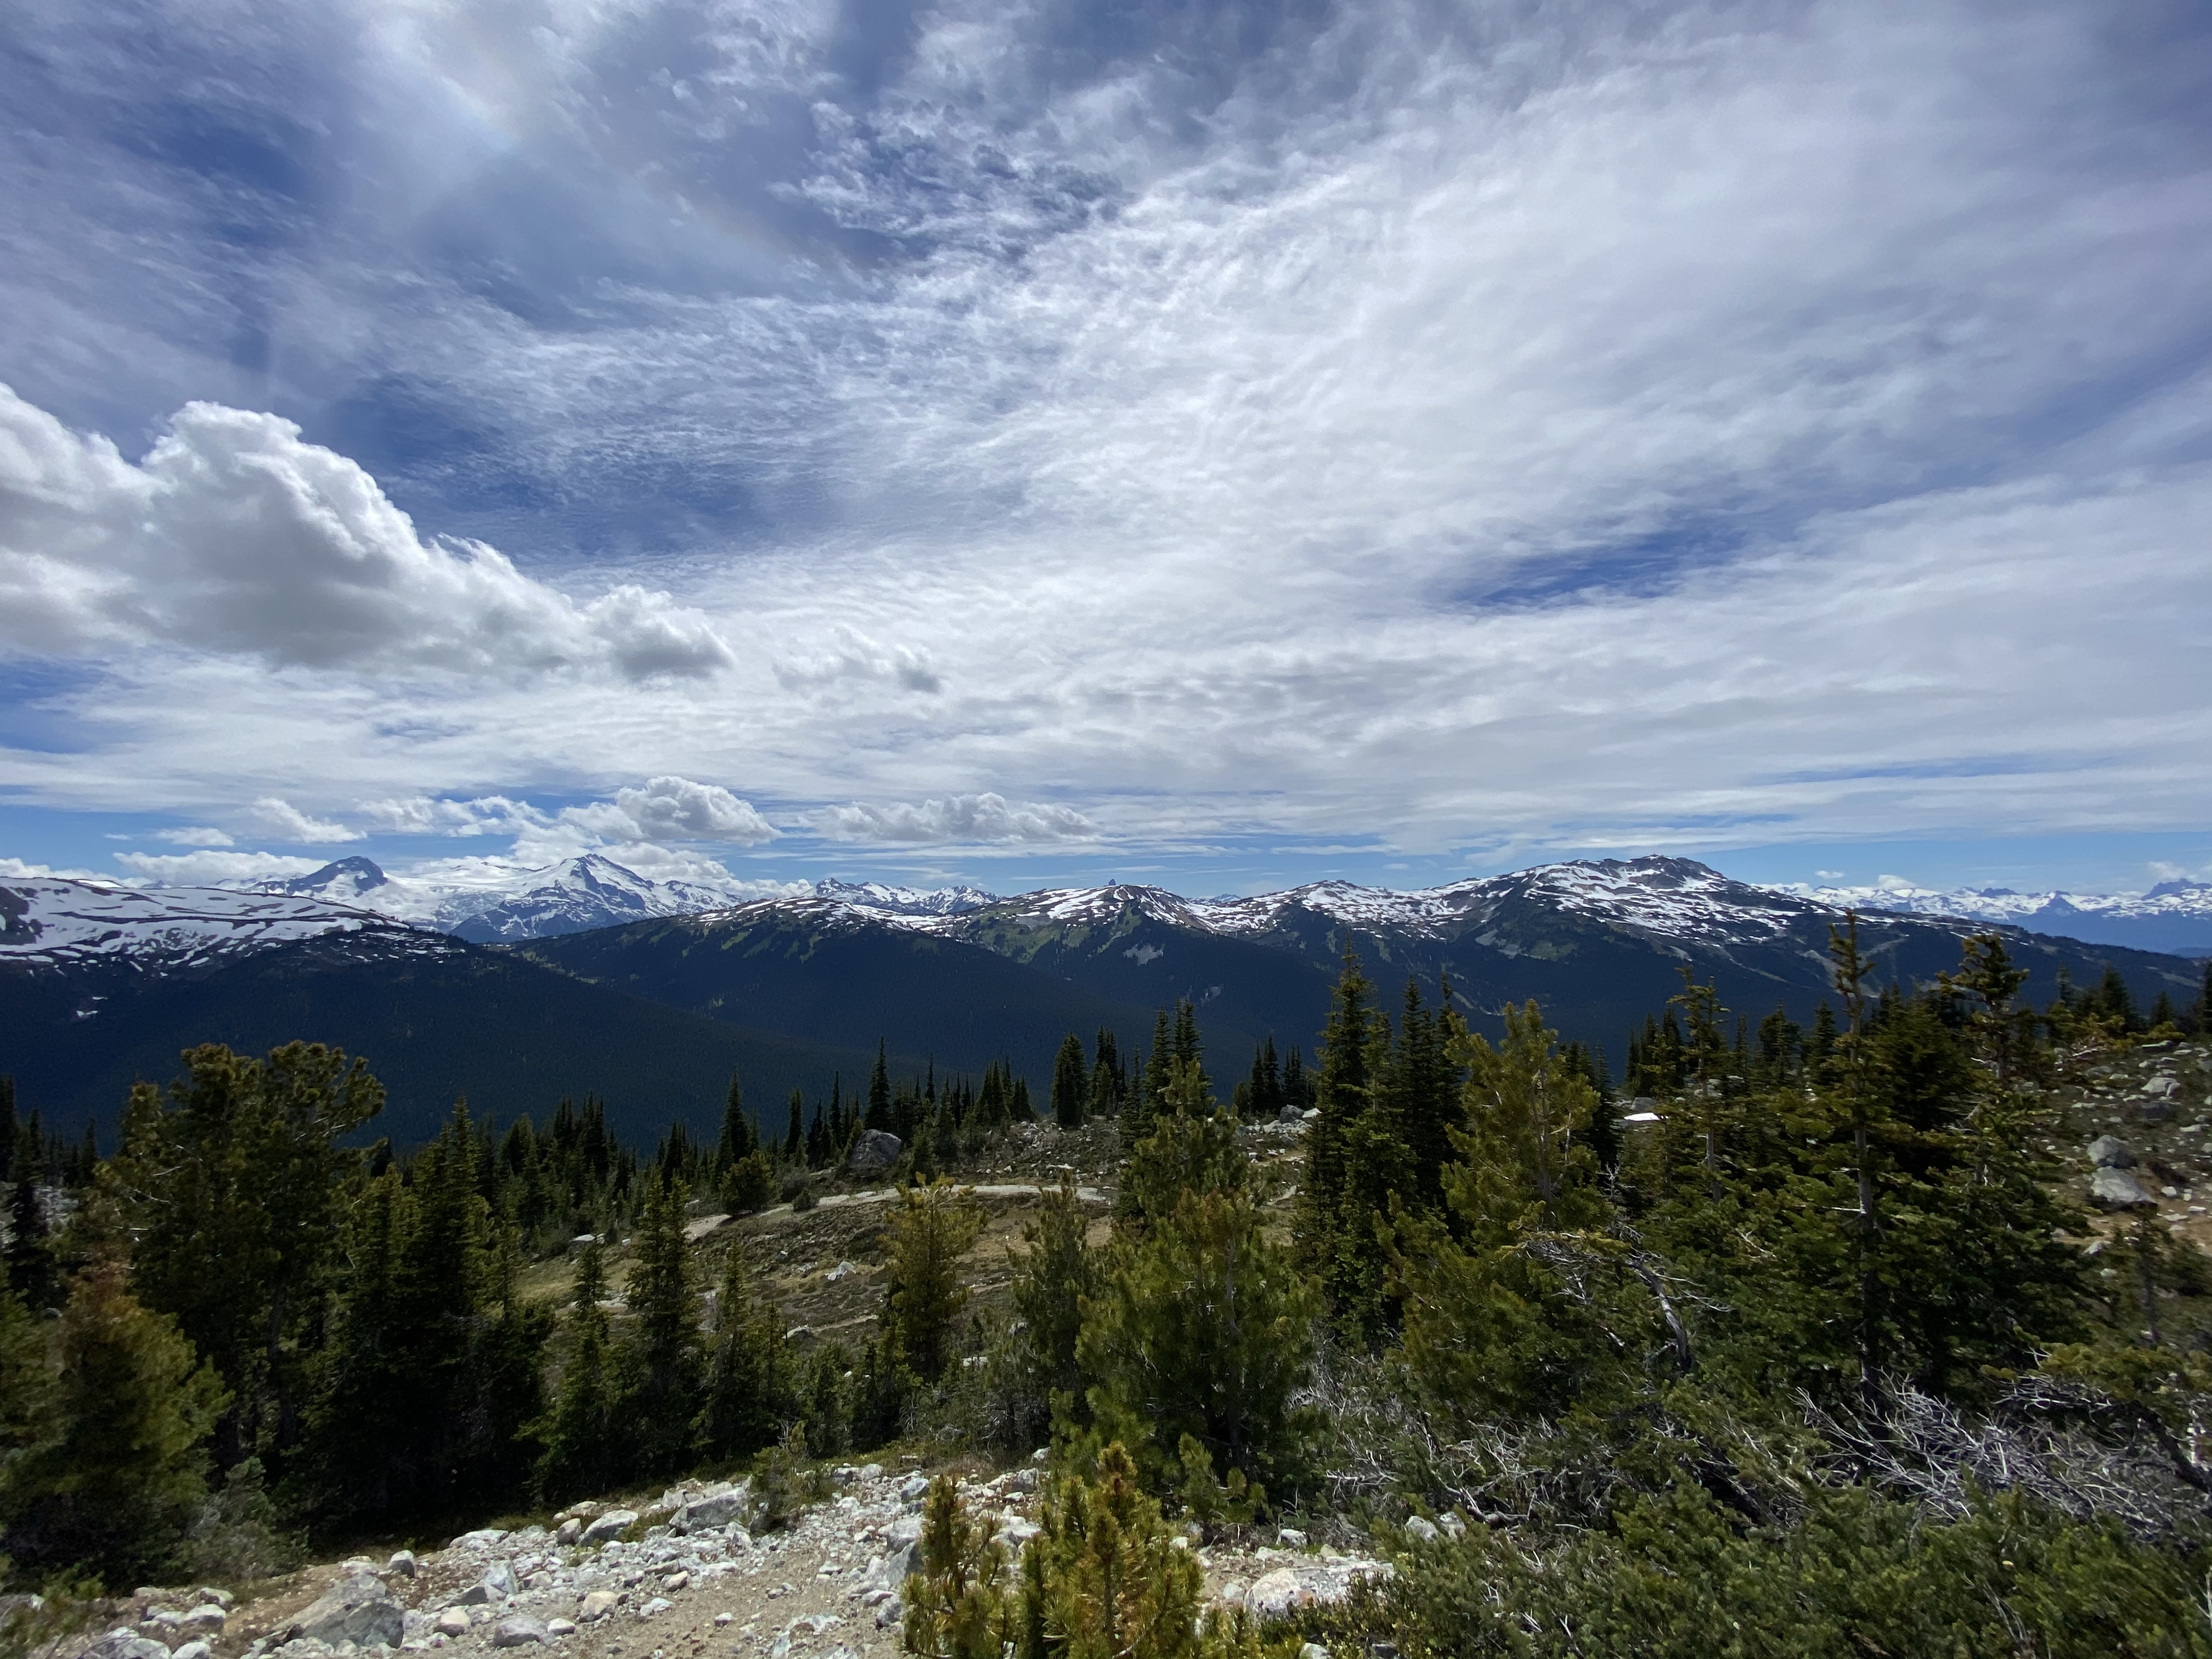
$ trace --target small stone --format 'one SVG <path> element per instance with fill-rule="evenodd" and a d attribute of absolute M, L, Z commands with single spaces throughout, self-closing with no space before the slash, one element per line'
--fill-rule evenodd
<path fill-rule="evenodd" d="M 1464 1538 L 1467 1531 L 1467 1522 L 1456 1511 L 1449 1511 L 1439 1518 L 1439 1524 L 1444 1533 L 1456 1541 Z"/>
<path fill-rule="evenodd" d="M 417 1559 L 411 1551 L 402 1549 L 392 1553 L 386 1563 L 386 1571 L 396 1576 L 410 1578 L 416 1577 L 418 1568 Z"/>
<path fill-rule="evenodd" d="M 682 1591 L 689 1586 L 690 1580 L 689 1571 L 679 1571 L 668 1575 L 662 1582 L 662 1589 L 666 1592 L 672 1594 Z"/>
<path fill-rule="evenodd" d="M 1422 1516 L 1414 1516 L 1405 1523 L 1405 1530 L 1409 1537 L 1420 1543 L 1433 1543 L 1439 1536 L 1439 1530 L 1436 1524 Z"/>
<path fill-rule="evenodd" d="M 1293 1549 L 1303 1549 L 1308 1543 L 1307 1534 L 1303 1531 L 1285 1528 L 1279 1530 L 1276 1543 L 1278 1547 Z"/>
<path fill-rule="evenodd" d="M 469 1613 L 464 1607 L 450 1607 L 438 1613 L 433 1626 L 434 1632 L 441 1636 L 455 1637 L 465 1635 L 470 1628 L 471 1623 Z"/>
<path fill-rule="evenodd" d="M 899 1485 L 898 1496 L 902 1501 L 911 1505 L 918 1505 L 927 1495 L 930 1483 L 928 1477 L 917 1473 L 908 1477 Z"/>
<path fill-rule="evenodd" d="M 547 1626 L 537 1620 L 521 1614 L 502 1620 L 493 1632 L 491 1644 L 495 1650 L 543 1644 L 550 1638 Z"/>
<path fill-rule="evenodd" d="M 1308 1642 L 1302 1645 L 1297 1659 L 1330 1659 L 1328 1650 L 1318 1643 Z"/>
<path fill-rule="evenodd" d="M 674 1604 L 665 1596 L 655 1596 L 638 1609 L 638 1616 L 642 1619 L 648 1619 L 669 1609 Z"/>
<path fill-rule="evenodd" d="M 870 1462 L 860 1467 L 858 1472 L 858 1478 L 863 1481 L 872 1481 L 881 1478 L 884 1472 L 880 1463 Z"/>
<path fill-rule="evenodd" d="M 726 1611 L 718 1613 L 714 1615 L 714 1623 L 718 1627 L 728 1626 L 734 1621 L 734 1614 Z"/>
<path fill-rule="evenodd" d="M 235 1599 L 230 1592 L 219 1588 L 210 1586 L 201 1586 L 194 1592 L 201 1603 L 212 1603 L 228 1611 L 234 1606 Z"/>
<path fill-rule="evenodd" d="M 580 1517 L 570 1516 L 561 1522 L 554 1534 L 556 1544 L 564 1547 L 574 1545 L 583 1534 L 584 1522 Z"/>
<path fill-rule="evenodd" d="M 171 1659 L 210 1659 L 212 1650 L 210 1644 L 205 1640 L 196 1639 L 184 1644 L 172 1651 Z"/>
<path fill-rule="evenodd" d="M 902 1623 L 904 1605 L 899 1596 L 894 1595 L 878 1605 L 875 1615 L 875 1625 L 878 1629 L 886 1629 Z"/>
<path fill-rule="evenodd" d="M 778 1632 L 772 1642 L 769 1652 L 769 1659 L 788 1659 L 792 1646 L 789 1632 Z"/>
<path fill-rule="evenodd" d="M 204 1636 L 219 1634 L 223 1631 L 228 1617 L 225 1608 L 212 1603 L 205 1603 L 195 1607 L 182 1617 L 182 1627 L 196 1634 Z"/>
<path fill-rule="evenodd" d="M 546 1629 L 549 1638 L 558 1638 L 574 1634 L 577 1629 L 575 1622 L 565 1618 L 556 1617 L 546 1621 Z"/>
<path fill-rule="evenodd" d="M 619 1601 L 618 1594 L 609 1590 L 596 1590 L 586 1595 L 580 1604 L 580 1618 L 584 1623 L 594 1622 L 603 1618 L 617 1606 Z"/>
<path fill-rule="evenodd" d="M 1314 1601 L 1312 1592 L 1301 1583 L 1296 1572 L 1289 1569 L 1279 1569 L 1262 1576 L 1248 1589 L 1244 1605 L 1253 1613 L 1267 1618 L 1280 1617 Z"/>

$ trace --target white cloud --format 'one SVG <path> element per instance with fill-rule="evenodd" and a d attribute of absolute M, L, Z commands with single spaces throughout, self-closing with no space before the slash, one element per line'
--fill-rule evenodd
<path fill-rule="evenodd" d="M 734 659 L 706 618 L 664 593 L 625 583 L 585 605 L 523 574 L 500 552 L 479 543 L 425 541 L 365 471 L 344 457 L 302 440 L 298 426 L 276 416 L 198 402 L 185 405 L 140 465 L 129 464 L 105 436 L 80 436 L 0 385 L 0 643 L 39 653 L 85 653 L 150 641 L 301 667 L 441 672 L 508 678 L 562 667 L 605 665 L 626 680 L 714 674 Z"/>
<path fill-rule="evenodd" d="M 1832 880 L 1841 879 L 1846 872 L 1838 870 L 1814 870 L 1814 873 L 1816 877 L 1825 880 Z"/>
<path fill-rule="evenodd" d="M 308 873 L 321 866 L 324 860 L 256 851 L 245 852 L 206 850 L 178 854 L 115 854 L 115 861 L 141 877 L 169 885 L 213 884 L 257 881 Z"/>
<path fill-rule="evenodd" d="M 944 682 L 927 652 L 906 644 L 884 645 L 847 623 L 840 623 L 831 631 L 828 642 L 819 650 L 776 659 L 773 669 L 780 683 L 791 689 L 825 687 L 843 679 L 890 681 L 907 690 L 933 694 L 944 690 Z"/>
<path fill-rule="evenodd" d="M 337 822 L 312 818 L 280 797 L 264 796 L 253 803 L 254 815 L 289 841 L 310 844 L 343 842 L 362 839 L 361 834 Z"/>
<path fill-rule="evenodd" d="M 757 810 L 720 786 L 696 782 L 678 775 L 652 777 L 643 787 L 619 787 L 611 800 L 562 811 L 558 822 L 612 840 L 659 841 L 702 841 L 750 846 L 774 838 L 777 832 Z"/>
<path fill-rule="evenodd" d="M 387 833 L 470 836 L 490 834 L 512 834 L 545 819 L 546 816 L 525 803 L 498 795 L 461 800 L 417 795 L 405 798 L 368 800 L 360 804 L 361 813 Z"/>
<path fill-rule="evenodd" d="M 99 881 L 112 881 L 112 878 L 106 877 L 89 870 L 73 868 L 58 868 L 41 863 L 27 861 L 15 857 L 0 857 L 0 878 L 18 879 L 53 878 Z"/>
<path fill-rule="evenodd" d="M 155 832 L 156 838 L 174 845 L 206 848 L 227 848 L 235 845 L 233 837 L 221 829 L 205 826 L 186 826 L 161 830 Z"/>
<path fill-rule="evenodd" d="M 1096 839 L 1097 827 L 1083 815 L 1062 805 L 1010 803 L 996 793 L 987 793 L 922 800 L 919 804 L 852 805 L 828 809 L 817 818 L 818 827 L 826 834 L 839 840 L 903 842 L 1063 842 Z"/>

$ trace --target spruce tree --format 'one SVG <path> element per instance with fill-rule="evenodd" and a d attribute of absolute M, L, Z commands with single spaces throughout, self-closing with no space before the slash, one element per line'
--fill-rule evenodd
<path fill-rule="evenodd" d="M 1073 1182 L 1064 1178 L 1060 1185 L 1042 1194 L 1034 1217 L 1023 1226 L 1026 1250 L 1013 1274 L 1011 1294 L 1022 1334 L 1023 1350 L 1030 1380 L 1042 1395 L 1079 1395 L 1085 1380 L 1076 1356 L 1085 1304 L 1098 1290 L 1097 1259 L 1086 1243 L 1087 1221 Z"/>
<path fill-rule="evenodd" d="M 797 1164 L 803 1159 L 810 1163 L 813 1161 L 810 1142 L 802 1123 L 804 1103 L 801 1090 L 794 1086 L 787 1102 L 787 1125 L 782 1145 L 782 1159 L 787 1164 Z"/>

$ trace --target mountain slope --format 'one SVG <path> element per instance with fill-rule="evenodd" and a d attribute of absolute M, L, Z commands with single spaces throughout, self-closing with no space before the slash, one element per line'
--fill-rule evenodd
<path fill-rule="evenodd" d="M 2140 895 L 2087 895 L 2056 891 L 2022 894 L 2008 890 L 1932 890 L 1899 886 L 1792 890 L 1826 903 L 1859 905 L 1923 915 L 1958 917 L 1998 922 L 2090 943 L 2199 957 L 2212 956 L 2212 883 L 2171 879 Z"/>
<path fill-rule="evenodd" d="M 727 911 L 537 940 L 518 950 L 530 957 L 602 985 L 750 1027 L 867 1051 L 884 1037 L 894 1053 L 933 1055 L 939 1069 L 979 1073 L 993 1060 L 1005 1055 L 1038 1087 L 1048 1077 L 1053 1052 L 1071 1029 L 1089 1038 L 1103 1024 L 1129 1040 L 1151 1030 L 1152 1007 L 1020 963 L 969 941 L 890 924 L 839 902 L 817 898 L 763 902 Z"/>
<path fill-rule="evenodd" d="M 726 907 L 739 891 L 682 881 L 656 882 L 597 854 L 584 854 L 542 868 L 521 871 L 489 865 L 471 878 L 392 878 L 366 857 L 344 858 L 303 876 L 258 884 L 257 892 L 329 900 L 453 934 L 478 943 L 511 942 L 607 927 L 653 917 L 690 914 Z"/>
<path fill-rule="evenodd" d="M 742 1076 L 754 1115 L 779 1134 L 790 1089 L 817 1093 L 836 1069 L 853 1076 L 873 1054 L 746 1029 L 586 983 L 524 958 L 431 935 L 358 932 L 283 941 L 171 971 L 149 971 L 143 959 L 79 960 L 58 968 L 0 962 L 0 1073 L 16 1078 L 21 1109 L 38 1109 L 49 1126 L 76 1126 L 91 1115 L 112 1134 L 132 1082 L 171 1079 L 183 1049 L 210 1041 L 258 1053 L 295 1038 L 332 1043 L 367 1058 L 390 1095 L 376 1131 L 406 1144 L 428 1138 L 458 1096 L 477 1115 L 505 1121 L 527 1111 L 543 1124 L 560 1097 L 598 1093 L 625 1136 L 647 1142 L 680 1115 L 695 1133 L 714 1138 L 732 1073 Z"/>

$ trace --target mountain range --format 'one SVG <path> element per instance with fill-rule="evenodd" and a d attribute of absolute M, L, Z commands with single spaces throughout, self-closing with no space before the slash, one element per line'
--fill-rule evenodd
<path fill-rule="evenodd" d="M 301 1036 L 367 1054 L 392 1092 L 385 1127 L 400 1140 L 424 1134 L 457 1093 L 497 1117 L 547 1111 L 562 1094 L 599 1093 L 617 1121 L 654 1128 L 677 1115 L 710 1130 L 732 1071 L 743 1074 L 757 1114 L 776 1125 L 790 1089 L 821 1096 L 835 1075 L 857 1085 L 882 1042 L 896 1069 L 977 1072 L 1002 1056 L 1041 1086 L 1064 1034 L 1114 1030 L 1126 1057 L 1145 1046 L 1158 1010 L 1183 998 L 1195 1004 L 1223 1093 L 1262 1039 L 1312 1044 L 1347 946 L 1357 951 L 1389 1006 L 1413 979 L 1432 1003 L 1443 983 L 1471 1023 L 1494 1027 L 1504 1003 L 1535 998 L 1560 1031 L 1620 1059 L 1628 1031 L 1677 992 L 1686 968 L 1753 1020 L 1778 1006 L 1805 1021 L 1827 991 L 1827 931 L 1844 913 L 1831 898 L 1749 886 L 1687 859 L 1576 861 L 1407 893 L 1327 881 L 1253 898 L 1190 899 L 1148 885 L 1050 890 L 1016 896 L 824 882 L 807 895 L 699 908 L 699 896 L 589 857 L 537 873 L 467 914 L 355 858 L 266 891 L 125 888 L 53 878 L 0 884 L 0 1066 L 50 1121 L 112 1120 L 132 1079 L 167 1076 L 181 1048 L 209 1039 L 257 1050 Z M 2081 942 L 2002 925 L 2039 1000 L 2118 967 L 2142 1001 L 2195 996 L 2203 969 L 2178 957 Z M 1861 938 L 1883 977 L 1923 981 L 1958 963 L 1962 938 L 1990 923 L 1891 909 L 1862 914 Z"/>

